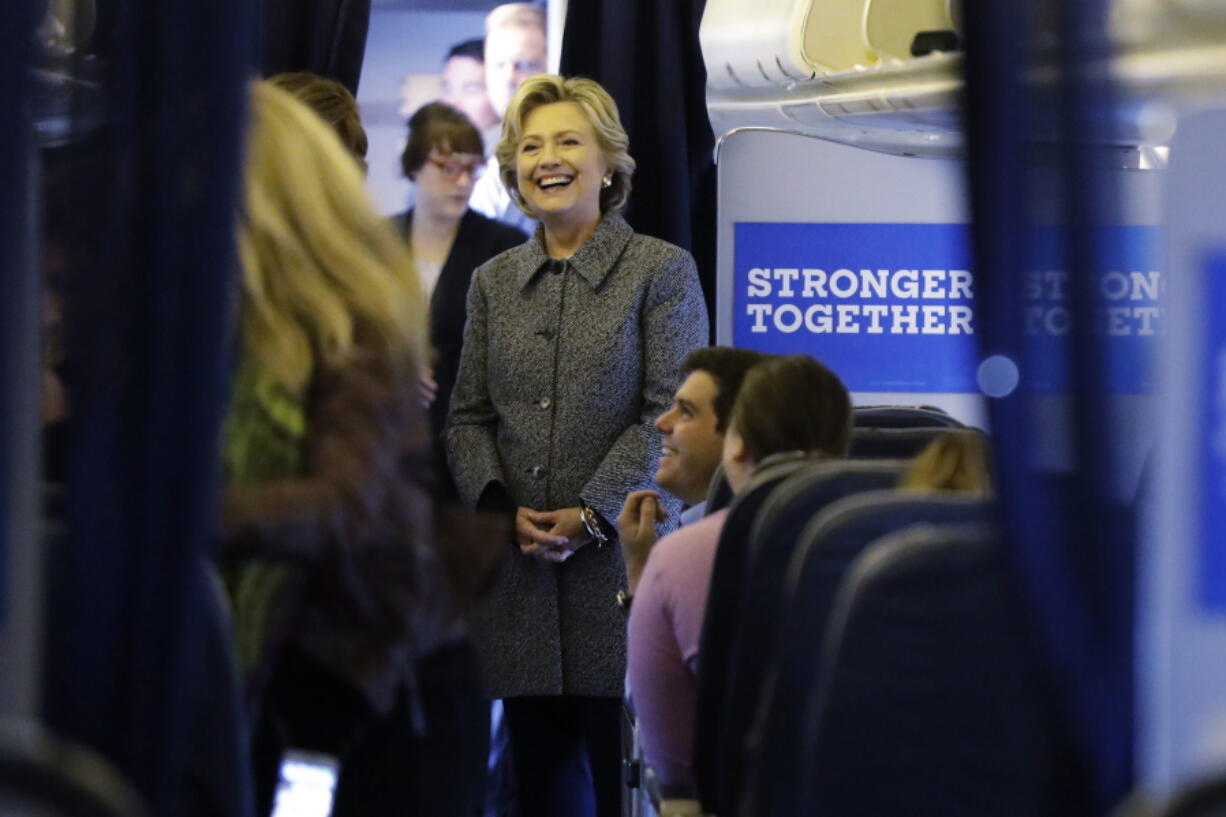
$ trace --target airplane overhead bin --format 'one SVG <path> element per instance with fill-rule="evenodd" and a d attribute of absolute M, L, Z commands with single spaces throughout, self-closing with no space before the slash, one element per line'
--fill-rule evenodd
<path fill-rule="evenodd" d="M 910 58 L 912 44 L 918 32 L 954 30 L 954 0 L 744 0 L 712 0 L 707 5 L 702 25 L 702 45 L 708 61 L 708 81 L 711 89 L 726 90 L 779 85 L 872 66 L 888 60 Z"/>
<path fill-rule="evenodd" d="M 717 138 L 747 128 L 794 132 L 900 156 L 959 156 L 963 146 L 957 105 L 962 89 L 962 59 L 958 49 L 962 0 L 708 0 L 700 32 L 708 76 L 708 112 Z M 1108 31 L 1116 48 L 1109 70 L 1115 78 L 1122 104 L 1108 114 L 1114 118 L 1112 130 L 1123 146 L 1165 146 L 1172 134 L 1147 104 L 1220 93 L 1226 76 L 1226 3 L 1221 0 L 1112 0 Z M 1051 80 L 1054 72 L 1043 65 L 1043 53 L 1036 52 L 1031 78 L 1037 85 Z M 952 36 L 926 38 L 920 56 L 910 56 L 917 37 L 943 31 Z"/>
<path fill-rule="evenodd" d="M 1109 22 L 1113 39 L 1121 48 L 1134 48 L 1164 42 L 1178 45 L 1197 40 L 1216 41 L 1220 43 L 1226 21 L 1226 4 L 1218 0 L 1112 0 L 1109 11 Z"/>
<path fill-rule="evenodd" d="M 870 0 L 865 11 L 864 22 L 865 38 L 872 50 L 882 59 L 908 59 L 914 55 L 913 48 L 920 34 L 934 34 L 940 32 L 956 33 L 959 27 L 956 21 L 961 13 L 954 7 L 956 0 Z M 949 41 L 957 41 L 952 36 Z"/>
<path fill-rule="evenodd" d="M 708 88 L 715 90 L 781 85 L 793 80 L 810 78 L 815 74 L 804 55 L 802 39 L 808 2 L 793 0 L 762 0 L 758 3 L 712 0 L 705 6 L 700 35 L 708 71 Z M 758 7 L 751 12 L 752 4 Z"/>
<path fill-rule="evenodd" d="M 959 151 L 962 142 L 953 117 L 961 62 L 958 54 L 937 52 L 912 60 L 911 47 L 919 33 L 949 32 L 939 43 L 957 42 L 955 0 L 708 0 L 700 33 L 708 75 L 708 109 L 717 136 L 745 126 L 799 132 L 896 154 L 945 155 Z"/>

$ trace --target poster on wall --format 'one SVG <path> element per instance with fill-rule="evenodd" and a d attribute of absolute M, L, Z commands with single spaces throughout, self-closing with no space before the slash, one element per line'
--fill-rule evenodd
<path fill-rule="evenodd" d="M 770 353 L 809 353 L 835 369 L 853 392 L 972 393 L 979 390 L 977 371 L 982 354 L 978 347 L 974 280 L 970 260 L 970 228 L 964 224 L 794 223 L 739 222 L 734 225 L 733 344 Z M 1159 233 L 1156 227 L 1113 225 L 1099 232 L 1103 270 L 1081 288 L 1091 301 L 1092 332 L 1107 338 L 1101 371 L 1106 389 L 1115 394 L 1146 394 L 1153 388 L 1152 363 L 1157 338 L 1164 332 L 1165 282 L 1158 266 Z M 1063 233 L 1056 228 L 1038 227 L 1031 235 L 1027 273 L 1019 285 L 1017 304 L 1027 343 L 1019 361 L 1021 380 L 1032 394 L 1057 394 L 1067 389 L 1071 378 L 1067 348 L 1074 283 L 1061 266 Z"/>
<path fill-rule="evenodd" d="M 1102 225 L 1097 228 L 1097 254 L 1101 268 L 1081 288 L 1089 303 L 1090 331 L 1105 342 L 1097 345 L 1103 354 L 1094 371 L 1104 392 L 1117 395 L 1151 394 L 1155 388 L 1157 344 L 1166 329 L 1166 279 L 1160 264 L 1160 227 L 1142 225 Z M 1073 377 L 1066 336 L 1075 329 L 1071 321 L 1071 305 L 1076 283 L 1064 267 L 1066 231 L 1051 226 L 1034 228 L 1028 248 L 1030 257 L 1019 298 L 1024 337 L 1028 340 L 1024 375 L 1029 391 L 1038 394 L 1057 394 L 1067 391 L 1071 382 L 1088 382 L 1089 376 Z"/>
<path fill-rule="evenodd" d="M 401 160 L 408 134 L 407 122 L 422 105 L 439 100 L 463 112 L 480 131 L 487 156 L 492 154 L 501 132 L 501 112 L 509 100 L 510 90 L 491 96 L 486 83 L 486 25 L 488 15 L 504 3 L 499 0 L 448 0 L 444 2 L 422 2 L 418 0 L 379 0 L 372 9 L 357 100 L 369 140 L 367 184 L 379 210 L 390 215 L 401 212 L 414 202 L 413 183 L 404 176 Z M 527 65 L 556 66 L 565 11 L 557 1 L 532 3 L 543 13 L 544 37 L 538 38 L 520 23 L 520 13 L 512 13 L 505 26 L 500 27 L 495 52 L 518 73 Z"/>
<path fill-rule="evenodd" d="M 1203 321 L 1204 353 L 1201 376 L 1205 391 L 1201 409 L 1200 445 L 1196 446 L 1200 460 L 1199 468 L 1200 506 L 1198 516 L 1201 559 L 1198 571 L 1200 604 L 1209 614 L 1226 615 L 1226 322 L 1219 317 L 1226 314 L 1226 253 L 1210 256 L 1205 265 L 1206 317 Z"/>
<path fill-rule="evenodd" d="M 832 224 L 740 222 L 734 225 L 734 344 L 773 353 L 809 353 L 837 371 L 852 391 L 883 392 L 976 392 L 973 289 L 966 224 Z"/>

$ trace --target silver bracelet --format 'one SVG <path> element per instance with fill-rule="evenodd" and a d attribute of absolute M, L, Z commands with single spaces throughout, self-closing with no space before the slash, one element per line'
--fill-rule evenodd
<path fill-rule="evenodd" d="M 596 541 L 598 549 L 602 548 L 608 543 L 609 539 L 602 529 L 596 517 L 595 511 L 587 503 L 582 503 L 580 510 L 580 517 L 589 535 Z"/>

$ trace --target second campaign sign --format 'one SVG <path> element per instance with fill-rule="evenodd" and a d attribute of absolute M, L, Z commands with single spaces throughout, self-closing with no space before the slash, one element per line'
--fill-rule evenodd
<path fill-rule="evenodd" d="M 967 225 L 956 224 L 859 224 L 739 223 L 735 224 L 734 345 L 775 353 L 809 353 L 832 368 L 853 392 L 976 392 L 975 371 L 976 340 Z"/>

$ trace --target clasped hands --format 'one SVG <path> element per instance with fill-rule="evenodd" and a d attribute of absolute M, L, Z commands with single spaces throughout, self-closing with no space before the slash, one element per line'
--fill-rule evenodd
<path fill-rule="evenodd" d="M 553 511 L 538 511 L 522 506 L 517 509 L 515 524 L 516 541 L 522 553 L 548 562 L 562 563 L 572 556 L 578 549 L 592 541 L 582 521 L 579 507 L 565 508 Z"/>

